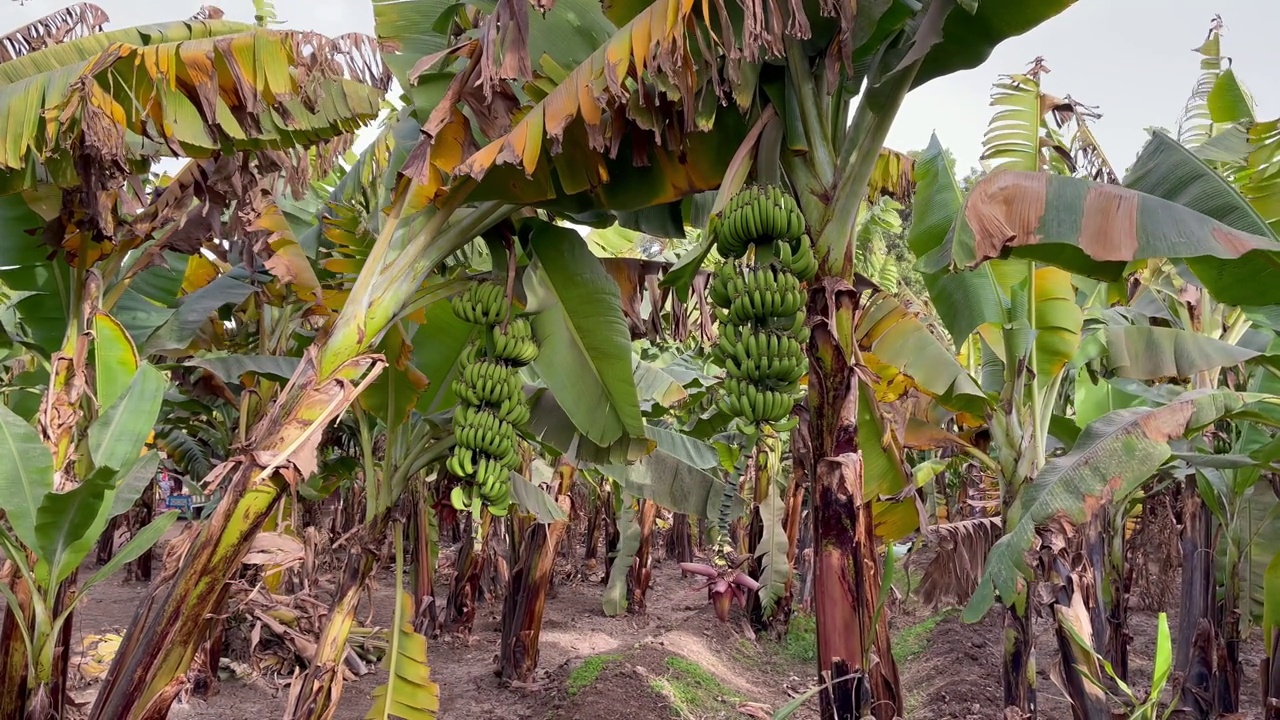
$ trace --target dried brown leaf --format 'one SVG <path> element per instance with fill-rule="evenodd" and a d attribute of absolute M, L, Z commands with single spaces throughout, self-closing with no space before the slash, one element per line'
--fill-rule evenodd
<path fill-rule="evenodd" d="M 85 37 L 101 31 L 109 18 L 105 11 L 93 3 L 79 2 L 33 21 L 5 35 L 0 38 L 0 63 L 8 61 L 67 41 Z"/>
<path fill-rule="evenodd" d="M 923 581 L 916 591 L 917 597 L 928 606 L 937 607 L 945 603 L 963 607 L 976 590 L 983 573 L 988 552 L 1002 534 L 1001 518 L 977 518 L 931 527 L 924 534 L 937 551 L 925 569 Z"/>

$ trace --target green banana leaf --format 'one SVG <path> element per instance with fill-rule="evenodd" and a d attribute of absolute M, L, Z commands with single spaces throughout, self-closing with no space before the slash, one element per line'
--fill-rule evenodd
<path fill-rule="evenodd" d="M 533 366 L 580 433 L 598 445 L 609 445 L 625 437 L 636 439 L 646 436 L 632 368 L 631 340 L 623 315 L 618 288 L 575 231 L 537 221 L 529 238 L 534 260 L 525 272 L 524 286 L 529 299 L 528 311 L 533 314 L 533 329 L 543 349 Z"/>
<path fill-rule="evenodd" d="M 1014 599 L 1019 583 L 1026 583 L 1031 574 L 1024 558 L 1031 548 L 1038 526 L 1059 516 L 1079 527 L 1101 508 L 1127 497 L 1149 479 L 1171 455 L 1169 441 L 1210 424 L 1245 404 L 1242 395 L 1224 390 L 1198 390 L 1185 393 L 1163 407 L 1122 409 L 1099 418 L 1086 427 L 1068 454 L 1050 459 L 1014 501 L 1004 535 L 990 551 L 978 589 L 964 612 L 966 623 L 979 620 L 998 597 Z"/>
<path fill-rule="evenodd" d="M 1117 376 L 1142 380 L 1153 380 L 1163 378 L 1188 378 L 1199 372 L 1241 363 L 1261 355 L 1257 351 L 1235 345 L 1188 330 L 1142 325 L 1109 325 L 1101 331 L 1105 337 L 1106 353 L 1103 360 Z"/>
<path fill-rule="evenodd" d="M 906 242 L 917 257 L 923 258 L 943 244 L 963 202 L 963 195 L 954 175 L 954 169 L 935 133 L 925 150 L 917 159 L 914 166 L 916 190 L 912 206 L 912 220 Z M 923 278 L 936 313 L 953 338 L 968 338 L 980 325 L 1003 322 L 1005 315 L 1000 293 L 991 276 L 990 264 L 985 264 L 973 270 L 923 272 Z"/>
<path fill-rule="evenodd" d="M 37 547 L 36 519 L 38 509 L 47 495 L 53 491 L 54 473 L 52 456 L 41 440 L 36 429 L 4 405 L 0 403 L 0 507 L 18 539 L 28 548 Z"/>
<path fill-rule="evenodd" d="M 286 381 L 292 377 L 301 359 L 296 357 L 261 355 L 214 355 L 188 359 L 183 364 L 208 370 L 226 382 L 240 382 L 244 375 L 258 375 Z"/>
<path fill-rule="evenodd" d="M 1241 227 L 1250 218 L 1233 215 L 1234 226 L 1171 201 L 1130 189 L 1051 175 L 1010 171 L 992 174 L 979 181 L 965 203 L 950 236 L 950 245 L 941 245 L 922 261 L 922 268 L 932 273 L 947 267 L 972 267 L 1006 252 L 1046 262 L 1083 275 L 1109 281 L 1120 279 L 1127 262 L 1152 258 L 1183 259 L 1208 291 L 1222 303 L 1242 305 L 1280 304 L 1280 265 L 1280 242 L 1264 227 Z M 1165 161 L 1146 169 L 1146 178 L 1159 174 L 1167 190 L 1183 190 L 1203 180 L 1204 165 Z M 1194 196 L 1201 210 L 1219 210 L 1235 192 L 1222 180 L 1216 189 L 1201 183 L 1204 195 Z M 1155 164 L 1155 152 L 1165 150 L 1157 145 L 1148 160 Z"/>

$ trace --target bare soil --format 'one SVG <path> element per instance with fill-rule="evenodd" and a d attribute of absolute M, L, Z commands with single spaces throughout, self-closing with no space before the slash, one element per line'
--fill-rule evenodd
<path fill-rule="evenodd" d="M 429 641 L 432 675 L 441 687 L 441 720 L 563 720 L 613 717 L 640 720 L 765 717 L 812 686 L 812 669 L 780 641 L 752 638 L 739 612 L 730 623 L 718 623 L 695 579 L 683 578 L 673 561 L 656 564 L 646 614 L 609 618 L 602 613 L 600 575 L 569 581 L 559 574 L 544 612 L 539 677 L 530 687 L 505 687 L 493 673 L 498 646 L 500 602 L 481 606 L 471 638 L 446 635 Z M 1001 620 L 998 608 L 981 622 L 966 626 L 955 611 L 937 613 L 908 599 L 895 608 L 892 620 L 909 718 L 936 720 L 1001 720 Z M 170 717 L 195 720 L 264 720 L 281 717 L 287 693 L 287 675 L 223 681 L 215 697 L 175 705 Z M 118 576 L 92 589 L 75 618 L 76 636 L 124 629 L 145 589 Z M 1050 626 L 1043 619 L 1036 625 L 1041 718 L 1070 718 L 1069 706 L 1051 679 L 1057 653 Z M 1154 613 L 1132 611 L 1131 678 L 1135 690 L 1146 692 L 1155 648 L 1156 622 Z M 386 679 L 383 671 L 377 670 L 346 685 L 336 720 L 360 720 L 368 709 L 371 692 Z M 1241 719 L 1259 717 L 1256 677 L 1263 652 L 1256 633 L 1242 646 L 1243 676 Z M 385 627 L 390 618 L 393 597 L 391 576 L 378 576 L 373 592 L 372 622 Z M 810 701 L 792 718 L 816 720 L 816 702 Z M 81 701 L 91 700 L 97 686 L 92 684 L 77 691 Z M 436 586 L 439 595 L 448 587 L 448 561 Z M 1176 634 L 1176 617 L 1168 621 Z"/>

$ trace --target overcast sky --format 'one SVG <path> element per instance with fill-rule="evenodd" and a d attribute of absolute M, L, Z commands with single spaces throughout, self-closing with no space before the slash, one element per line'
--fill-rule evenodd
<path fill-rule="evenodd" d="M 1018 72 L 1039 54 L 1053 71 L 1043 79 L 1045 91 L 1099 107 L 1104 116 L 1094 129 L 1103 147 L 1121 173 L 1133 161 L 1152 125 L 1173 128 L 1198 73 L 1198 55 L 1191 50 L 1199 45 L 1215 12 L 1226 21 L 1223 50 L 1234 59 L 1236 71 L 1258 102 L 1261 117 L 1280 116 L 1280 82 L 1265 80 L 1280 68 L 1280 44 L 1273 35 L 1280 22 L 1280 0 L 1079 0 L 1075 6 L 1029 33 L 1002 43 L 982 67 L 935 80 L 910 94 L 887 140 L 897 150 L 921 149 L 934 131 L 956 155 L 959 175 L 977 163 L 982 135 L 992 111 L 988 104 L 990 86 L 1000 73 Z M 364 0 L 275 0 L 277 13 L 288 27 L 315 30 L 329 35 L 352 31 L 372 32 L 372 6 Z M 203 3 L 198 0 L 95 0 L 111 17 L 111 28 L 188 17 Z M 66 5 L 63 0 L 0 0 L 0 34 Z M 252 0 L 211 0 L 233 19 L 253 19 Z"/>

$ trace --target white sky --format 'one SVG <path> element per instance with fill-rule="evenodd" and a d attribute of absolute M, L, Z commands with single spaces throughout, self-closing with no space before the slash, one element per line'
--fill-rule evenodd
<path fill-rule="evenodd" d="M 1117 169 L 1123 171 L 1136 156 L 1151 126 L 1175 127 L 1179 113 L 1198 74 L 1198 56 L 1190 50 L 1201 43 L 1212 15 L 1220 12 L 1226 22 L 1223 51 L 1234 58 L 1237 73 L 1258 101 L 1261 117 L 1280 116 L 1280 43 L 1273 35 L 1280 22 L 1280 0 L 1079 0 L 1074 7 L 1025 35 L 1004 42 L 982 67 L 935 80 L 909 95 L 887 139 L 892 148 L 906 151 L 923 147 L 934 130 L 956 156 L 958 175 L 977 163 L 982 136 L 992 111 L 988 104 L 990 86 L 1000 73 L 1019 72 L 1037 55 L 1043 55 L 1052 71 L 1044 80 L 1044 90 L 1059 96 L 1070 94 L 1079 101 L 1098 106 L 1104 116 L 1094 130 Z M 354 31 L 372 32 L 372 11 L 368 0 L 275 0 L 276 12 L 286 26 L 332 34 Z M 111 16 L 113 28 L 188 17 L 203 3 L 198 0 L 95 0 Z M 63 0 L 0 0 L 0 34 L 68 4 Z M 233 19 L 252 20 L 254 10 L 251 0 L 210 0 Z"/>

